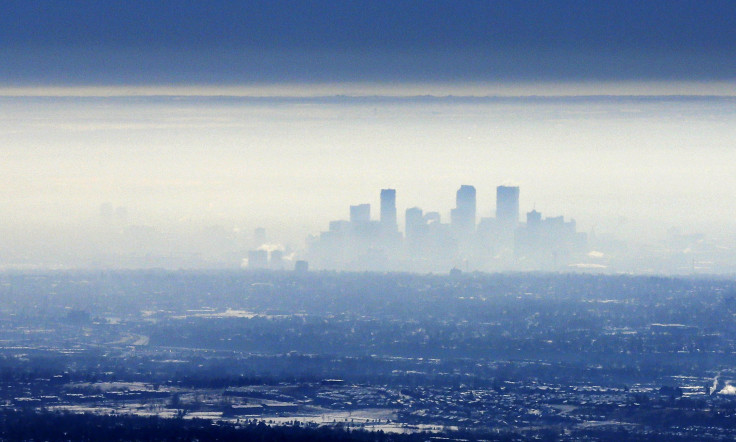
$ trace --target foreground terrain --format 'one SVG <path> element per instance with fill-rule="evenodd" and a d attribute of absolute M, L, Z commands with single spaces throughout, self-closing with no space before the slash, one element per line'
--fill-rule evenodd
<path fill-rule="evenodd" d="M 28 426 L 28 422 L 55 422 L 50 434 L 69 425 L 67 439 L 94 439 L 94 434 L 73 437 L 73 426 L 95 425 L 100 429 L 124 426 L 139 430 L 128 438 L 159 437 L 153 428 L 178 428 L 219 438 L 256 437 L 251 431 L 282 431 L 265 438 L 348 438 L 368 440 L 440 437 L 494 439 L 558 438 L 569 439 L 606 438 L 733 439 L 736 433 L 736 343 L 736 283 L 731 279 L 538 274 L 483 274 L 438 275 L 257 272 L 189 272 L 135 271 L 127 272 L 76 272 L 8 273 L 0 275 L 0 437 L 55 438 L 27 432 L 43 430 L 43 425 Z"/>

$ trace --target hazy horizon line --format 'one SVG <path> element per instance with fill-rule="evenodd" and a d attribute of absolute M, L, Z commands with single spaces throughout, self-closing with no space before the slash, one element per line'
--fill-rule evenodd
<path fill-rule="evenodd" d="M 423 98 L 490 99 L 620 97 L 676 97 L 729 98 L 736 97 L 736 83 L 724 81 L 697 82 L 693 81 L 617 81 L 501 82 L 392 82 L 272 83 L 232 84 L 211 85 L 194 83 L 190 84 L 152 84 L 146 85 L 92 84 L 84 85 L 42 84 L 0 84 L 0 98 L 62 97 L 83 98 L 149 97 L 235 98 L 252 99 L 273 98 L 296 99 L 353 98 L 390 98 L 394 99 Z"/>
<path fill-rule="evenodd" d="M 185 99 L 214 101 L 223 100 L 246 102 L 250 101 L 261 102 L 269 101 L 282 102 L 328 102 L 335 103 L 354 100 L 368 102 L 408 102 L 412 101 L 435 102 L 451 101 L 466 102 L 500 102 L 523 101 L 548 101 L 552 102 L 567 101 L 578 101 L 582 102 L 612 100 L 621 101 L 633 100 L 640 101 L 699 101 L 714 100 L 730 102 L 736 100 L 736 94 L 568 94 L 484 95 L 428 94 L 405 95 L 387 94 L 342 94 L 296 95 L 249 95 L 227 94 L 168 94 L 164 93 L 146 94 L 100 94 L 96 95 L 74 94 L 5 94 L 0 91 L 0 99 L 7 100 L 38 99 L 42 100 L 69 99 L 97 100 L 158 99 L 183 100 Z"/>

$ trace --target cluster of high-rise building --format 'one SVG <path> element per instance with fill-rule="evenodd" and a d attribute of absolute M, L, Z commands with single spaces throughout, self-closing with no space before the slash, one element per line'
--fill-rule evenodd
<path fill-rule="evenodd" d="M 380 196 L 380 213 L 378 221 L 371 219 L 371 205 L 363 204 L 350 206 L 350 219 L 329 222 L 329 230 L 310 240 L 307 252 L 308 258 L 314 268 L 346 270 L 419 271 L 446 271 L 452 268 L 464 270 L 555 270 L 572 263 L 576 258 L 587 251 L 587 239 L 585 233 L 577 233 L 574 221 L 565 221 L 562 216 L 543 218 L 535 209 L 528 213 L 525 222 L 520 222 L 519 187 L 498 186 L 496 190 L 496 216 L 478 219 L 475 186 L 462 185 L 456 195 L 456 207 L 451 210 L 449 223 L 443 222 L 440 212 L 424 212 L 419 206 L 406 209 L 403 235 L 399 230 L 396 203 L 396 190 L 382 188 Z"/>

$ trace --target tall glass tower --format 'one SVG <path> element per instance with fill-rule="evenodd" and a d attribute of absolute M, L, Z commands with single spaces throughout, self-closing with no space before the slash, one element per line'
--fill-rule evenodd
<path fill-rule="evenodd" d="M 383 230 L 393 232 L 398 230 L 396 203 L 396 189 L 382 189 L 380 195 L 380 223 Z"/>
<path fill-rule="evenodd" d="M 519 220 L 519 195 L 520 191 L 518 186 L 497 186 L 496 207 L 496 218 L 499 224 L 505 228 L 510 229 L 514 229 L 517 227 Z"/>
<path fill-rule="evenodd" d="M 466 236 L 471 234 L 475 231 L 476 221 L 476 190 L 474 186 L 468 185 L 462 185 L 456 194 L 456 208 L 451 211 L 451 223 L 454 230 L 461 235 Z"/>

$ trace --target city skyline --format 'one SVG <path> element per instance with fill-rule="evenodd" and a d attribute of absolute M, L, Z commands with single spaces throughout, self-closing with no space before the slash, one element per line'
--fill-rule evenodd
<path fill-rule="evenodd" d="M 543 218 L 537 210 L 527 213 L 527 222 L 519 224 L 519 202 L 520 188 L 516 186 L 496 186 L 496 213 L 492 216 L 478 216 L 476 204 L 477 194 L 474 186 L 463 183 L 456 192 L 455 208 L 451 209 L 449 220 L 443 219 L 440 212 L 426 211 L 416 206 L 405 208 L 403 232 L 396 227 L 396 189 L 380 189 L 381 210 L 378 219 L 371 217 L 371 205 L 364 203 L 350 206 L 349 220 L 330 220 L 328 230 L 308 237 L 306 250 L 295 254 L 310 262 L 313 268 L 323 270 L 440 272 L 452 269 L 491 271 L 512 270 L 560 270 L 570 266 L 580 269 L 606 270 L 600 259 L 591 262 L 586 234 L 577 232 L 574 219 L 566 221 L 562 215 Z M 265 250 L 249 253 L 248 268 L 273 268 L 282 266 L 280 251 L 275 265 L 266 264 Z"/>
<path fill-rule="evenodd" d="M 144 268 L 148 267 L 215 268 L 241 268 L 283 270 L 311 268 L 317 270 L 443 272 L 453 268 L 469 271 L 548 271 L 676 274 L 736 272 L 736 257 L 730 248 L 701 233 L 668 227 L 662 239 L 644 238 L 637 242 L 614 235 L 579 228 L 574 218 L 547 210 L 553 201 L 534 202 L 530 208 L 520 203 L 520 186 L 498 185 L 495 190 L 463 184 L 455 192 L 454 207 L 428 206 L 426 211 L 397 195 L 397 189 L 383 188 L 378 192 L 379 212 L 372 211 L 372 204 L 364 202 L 347 206 L 348 219 L 329 221 L 328 231 L 307 230 L 305 242 L 289 240 L 267 223 L 255 228 L 228 228 L 220 224 L 156 226 L 138 223 L 128 207 L 106 203 L 100 204 L 97 222 L 85 226 L 89 238 L 72 244 L 58 237 L 37 249 L 18 239 L 25 249 L 25 255 L 7 248 L 1 268 L 9 270 L 31 268 Z M 57 226 L 33 232 L 41 239 L 60 231 Z M 77 255 L 73 260 L 54 254 L 54 247 L 63 247 L 64 253 Z M 46 255 L 43 261 L 26 261 L 39 253 Z M 478 211 L 478 200 L 484 201 L 486 209 Z M 495 193 L 495 201 L 488 198 Z"/>

